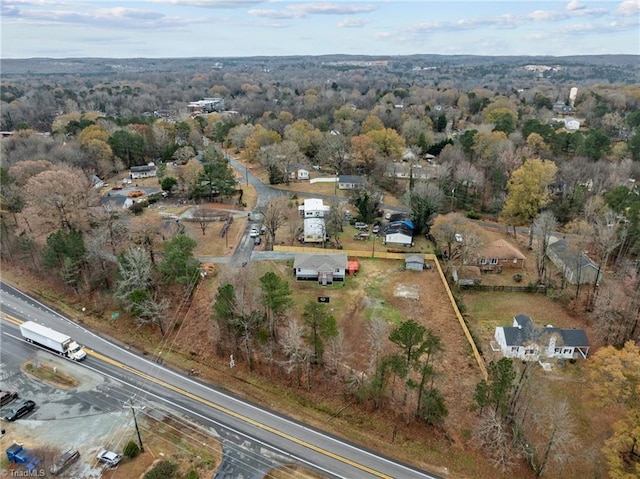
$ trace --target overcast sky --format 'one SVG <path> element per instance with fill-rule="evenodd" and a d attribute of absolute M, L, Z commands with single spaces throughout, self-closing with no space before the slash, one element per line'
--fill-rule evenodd
<path fill-rule="evenodd" d="M 216 57 L 342 54 L 391 55 L 426 54 L 523 55 L 640 54 L 640 0 L 579 1 L 505 0 L 439 0 L 376 0 L 293 1 L 283 0 L 85 0 L 2 0 L 1 24 L 2 54 L 4 58 L 53 57 Z"/>

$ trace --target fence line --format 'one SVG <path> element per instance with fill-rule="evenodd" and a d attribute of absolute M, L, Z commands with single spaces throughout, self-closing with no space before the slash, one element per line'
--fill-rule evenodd
<path fill-rule="evenodd" d="M 461 285 L 461 288 L 479 291 L 489 291 L 512 292 L 544 293 L 546 293 L 548 288 L 545 286 L 525 286 L 503 285 L 489 285 L 475 284 L 473 285 Z"/>

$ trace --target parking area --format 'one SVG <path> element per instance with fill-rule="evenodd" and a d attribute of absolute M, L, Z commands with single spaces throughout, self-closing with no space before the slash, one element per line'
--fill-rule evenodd
<path fill-rule="evenodd" d="M 1 391 L 16 391 L 19 397 L 0 407 L 0 418 L 4 416 L 21 401 L 30 400 L 35 402 L 35 409 L 14 421 L 1 420 L 4 432 L 0 441 L 3 460 L 2 468 L 13 472 L 16 476 L 27 471 L 25 464 L 8 463 L 5 451 L 14 444 L 20 444 L 31 458 L 38 477 L 50 476 L 49 469 L 62 454 L 71 449 L 79 450 L 80 458 L 58 477 L 100 478 L 105 468 L 97 462 L 96 457 L 101 449 L 110 445 L 118 445 L 123 436 L 128 437 L 133 431 L 130 410 L 122 408 L 122 403 L 118 398 L 118 384 L 106 381 L 99 375 L 79 365 L 39 350 L 29 363 L 35 367 L 46 368 L 77 379 L 77 386 L 72 388 L 54 387 L 30 375 L 22 365 L 9 362 L 7 357 L 3 356 L 2 368 L 3 374 L 0 386 Z"/>

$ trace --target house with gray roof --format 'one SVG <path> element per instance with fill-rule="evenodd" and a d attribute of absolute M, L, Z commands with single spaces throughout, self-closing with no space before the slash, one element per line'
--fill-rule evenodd
<path fill-rule="evenodd" d="M 514 317 L 512 326 L 497 327 L 494 336 L 504 357 L 515 358 L 525 361 L 537 361 L 543 358 L 568 359 L 573 360 L 587 357 L 589 349 L 589 343 L 585 330 L 572 328 L 568 329 L 555 327 L 549 324 L 543 327 L 536 327 L 532 319 L 528 315 L 520 314 Z"/>
<path fill-rule="evenodd" d="M 366 177 L 357 175 L 340 175 L 338 179 L 338 188 L 342 190 L 345 189 L 360 189 L 366 187 Z"/>
<path fill-rule="evenodd" d="M 296 280 L 318 281 L 318 283 L 324 285 L 331 284 L 335 281 L 345 281 L 347 265 L 347 253 L 323 253 L 319 254 L 311 253 L 299 253 L 295 255 L 293 268 Z"/>
<path fill-rule="evenodd" d="M 132 166 L 130 169 L 130 179 L 134 180 L 144 178 L 155 177 L 157 172 L 156 164 L 152 163 L 147 165 L 137 166 Z"/>
<path fill-rule="evenodd" d="M 582 251 L 577 248 L 573 247 L 565 240 L 551 237 L 547 251 L 547 255 L 552 262 L 557 267 L 568 282 L 574 285 L 590 284 L 599 283 L 602 278 L 602 270 Z"/>

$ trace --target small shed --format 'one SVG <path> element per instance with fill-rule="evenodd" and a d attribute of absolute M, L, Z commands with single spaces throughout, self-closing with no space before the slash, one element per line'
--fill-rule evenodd
<path fill-rule="evenodd" d="M 405 269 L 410 270 L 423 271 L 425 267 L 425 260 L 423 255 L 415 254 L 409 254 L 405 256 Z"/>
<path fill-rule="evenodd" d="M 359 270 L 359 262 L 358 258 L 352 257 L 353 258 L 348 258 L 347 263 L 347 273 L 350 275 L 355 275 Z"/>

